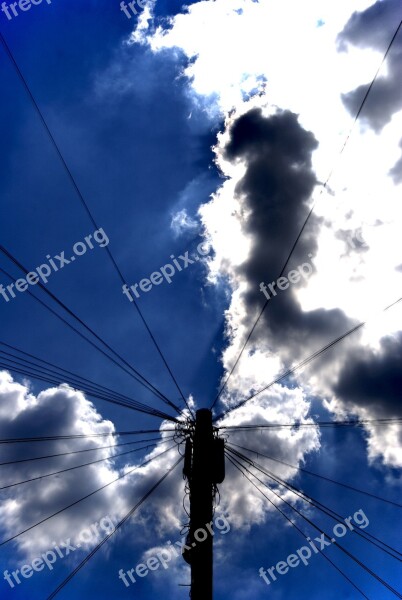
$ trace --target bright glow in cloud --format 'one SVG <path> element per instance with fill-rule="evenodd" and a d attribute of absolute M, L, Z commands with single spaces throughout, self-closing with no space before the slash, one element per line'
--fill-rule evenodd
<path fill-rule="evenodd" d="M 382 417 L 374 405 L 362 406 L 336 397 L 334 387 L 351 355 L 363 348 L 379 351 L 384 337 L 400 330 L 400 313 L 396 309 L 383 316 L 375 313 L 400 296 L 402 253 L 398 250 L 402 220 L 400 189 L 389 174 L 400 157 L 400 137 L 402 112 L 392 112 L 380 135 L 370 127 L 363 113 L 341 158 L 338 154 L 353 124 L 353 116 L 347 111 L 341 96 L 372 80 L 386 47 L 353 43 L 354 30 L 349 27 L 347 43 L 339 38 L 354 11 L 366 11 L 373 3 L 369 0 L 332 2 L 319 0 L 306 3 L 278 0 L 255 2 L 248 0 L 200 1 L 170 20 L 170 27 L 152 30 L 143 26 L 132 34 L 131 42 L 146 44 L 155 52 L 170 51 L 184 54 L 190 60 L 183 73 L 189 80 L 189 93 L 196 107 L 204 109 L 214 119 L 225 116 L 225 128 L 218 137 L 215 149 L 217 165 L 226 179 L 207 204 L 199 210 L 206 237 L 211 241 L 215 254 L 209 263 L 211 281 L 218 285 L 223 281 L 231 290 L 231 302 L 226 314 L 228 343 L 222 357 L 225 370 L 230 369 L 258 312 L 246 299 L 261 282 L 244 277 L 255 245 L 255 232 L 247 225 L 251 217 L 249 202 L 239 191 L 239 183 L 243 181 L 249 162 L 228 160 L 224 157 L 234 123 L 254 107 L 260 107 L 265 117 L 273 114 L 277 107 L 297 113 L 300 126 L 313 134 L 319 144 L 312 156 L 312 165 L 319 182 L 324 182 L 334 168 L 327 191 L 317 185 L 311 202 L 316 201 L 314 214 L 321 219 L 316 235 L 313 261 L 315 270 L 307 285 L 292 289 L 291 294 L 300 307 L 304 320 L 315 311 L 337 310 L 345 319 L 345 325 L 375 316 L 367 328 L 319 363 L 305 369 L 298 379 L 303 388 L 326 399 L 326 406 L 339 415 L 351 412 L 362 417 Z M 284 343 L 275 348 L 260 332 L 252 341 L 229 385 L 225 403 L 244 397 L 283 368 L 316 349 L 313 339 L 303 348 Z M 380 457 L 388 464 L 402 464 L 393 428 L 371 429 L 369 433 L 369 456 Z M 395 30 L 384 31 L 382 37 L 389 41 Z M 381 71 L 380 79 L 390 73 L 387 63 Z M 265 282 L 271 282 L 276 276 L 267 272 Z M 294 401 L 293 414 L 296 419 L 298 403 Z M 327 342 L 335 337 L 329 328 Z M 283 248 L 284 257 L 290 248 Z M 289 269 L 298 267 L 291 262 Z"/>

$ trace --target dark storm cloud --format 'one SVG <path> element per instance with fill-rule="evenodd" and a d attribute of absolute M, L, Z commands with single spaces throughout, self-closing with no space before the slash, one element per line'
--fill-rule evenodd
<path fill-rule="evenodd" d="M 381 350 L 378 354 L 371 350 L 363 352 L 360 348 L 354 355 L 350 355 L 348 361 L 341 374 L 334 391 L 340 397 L 348 403 L 372 410 L 369 411 L 384 417 L 397 417 L 402 415 L 402 402 L 401 398 L 402 382 L 402 332 L 395 337 L 386 337 L 381 340 Z"/>
<path fill-rule="evenodd" d="M 241 159 L 247 163 L 246 173 L 237 186 L 236 192 L 241 199 L 247 216 L 243 225 L 245 232 L 252 237 L 252 250 L 247 262 L 240 267 L 239 275 L 248 281 L 248 291 L 245 296 L 249 326 L 254 316 L 264 303 L 265 298 L 260 289 L 260 282 L 269 283 L 277 279 L 310 209 L 309 202 L 317 182 L 312 166 L 312 155 L 318 144 L 312 133 L 301 128 L 296 115 L 288 111 L 282 111 L 270 117 L 264 117 L 260 109 L 253 109 L 235 121 L 230 131 L 230 140 L 224 151 L 225 158 L 234 162 Z M 340 310 L 316 310 L 303 313 L 291 288 L 273 297 L 264 315 L 264 326 L 260 325 L 255 333 L 255 339 L 269 338 L 272 349 L 285 351 L 290 359 L 308 354 L 309 349 L 317 349 L 349 328 L 350 322 Z M 284 274 L 304 263 L 311 261 L 317 248 L 316 239 L 321 221 L 313 214 L 296 248 Z"/>
<path fill-rule="evenodd" d="M 402 17 L 402 8 L 400 0 L 384 0 L 377 2 L 363 12 L 354 12 L 345 27 L 338 37 L 339 49 L 345 51 L 349 44 L 362 48 L 368 48 L 382 52 L 385 52 Z M 387 60 L 387 74 L 379 77 L 371 91 L 361 118 L 366 121 L 376 131 L 380 131 L 391 119 L 394 113 L 402 109 L 402 33 L 399 32 Z M 346 107 L 352 115 L 356 115 L 359 107 L 367 91 L 369 82 L 366 82 L 354 90 L 342 95 L 342 99 Z"/>

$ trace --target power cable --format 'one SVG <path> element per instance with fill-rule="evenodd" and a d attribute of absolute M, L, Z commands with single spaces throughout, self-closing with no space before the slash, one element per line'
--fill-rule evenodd
<path fill-rule="evenodd" d="M 37 114 L 42 124 L 71 183 L 85 211 L 96 230 L 100 230 L 85 199 L 58 145 L 30 88 L 4 37 L 0 30 L 0 39 L 8 55 L 25 90 L 28 95 Z M 181 389 L 171 369 L 168 364 L 160 347 L 135 299 L 133 298 L 133 304 L 156 348 L 162 360 L 185 404 L 191 414 L 193 414 Z M 123 285 L 128 286 L 126 281 L 115 259 L 110 250 L 109 245 L 105 249 Z M 171 407 L 175 406 L 169 401 Z"/>
<path fill-rule="evenodd" d="M 52 476 L 57 475 L 75 470 L 81 468 L 92 465 L 104 462 L 108 460 L 113 460 L 118 457 L 130 454 L 141 451 L 145 449 L 153 448 L 157 446 L 168 442 L 170 439 L 152 444 L 148 444 L 145 446 L 120 453 L 110 455 L 104 458 L 71 467 L 54 472 L 41 475 L 25 480 L 0 487 L 0 491 L 28 483 L 44 479 Z"/>
<path fill-rule="evenodd" d="M 18 359 L 16 360 L 0 356 L 0 367 L 2 368 L 53 384 L 59 385 L 67 383 L 76 389 L 84 391 L 89 396 L 96 398 L 140 412 L 173 422 L 179 423 L 178 419 L 167 414 L 159 410 L 114 392 L 105 394 L 102 390 L 98 391 L 96 387 L 94 388 L 92 384 L 88 385 L 84 385 L 82 381 L 78 382 L 70 379 L 68 377 L 57 375 L 50 376 L 44 372 L 50 370 L 36 365 L 34 368 L 27 366 Z"/>
<path fill-rule="evenodd" d="M 115 479 L 81 498 L 60 509 L 47 517 L 32 525 L 28 527 L 16 534 L 0 542 L 0 546 L 4 545 L 15 539 L 25 533 L 46 522 L 52 518 L 58 515 L 94 495 L 119 480 L 129 475 L 140 468 L 150 463 L 159 457 L 173 449 L 177 445 L 174 445 L 144 462 L 132 469 L 124 473 Z"/>
<path fill-rule="evenodd" d="M 348 143 L 357 122 L 362 112 L 371 91 L 377 79 L 383 65 L 387 57 L 402 26 L 402 20 L 398 26 L 384 54 L 380 64 L 372 80 L 360 105 L 351 128 L 341 149 L 339 155 L 341 157 Z M 229 380 L 242 356 L 246 347 L 254 332 L 270 300 L 271 299 L 267 299 L 264 304 L 241 349 L 239 354 L 226 379 L 220 389 L 211 406 L 212 410 L 227 386 Z M 312 206 L 299 232 L 282 269 L 276 280 L 277 281 L 282 277 L 288 264 L 314 210 L 318 200 L 312 204 Z M 334 171 L 333 167 L 321 189 L 319 198 L 326 189 Z"/>
<path fill-rule="evenodd" d="M 246 470 L 257 479 L 258 479 L 254 474 L 243 466 L 239 466 L 242 464 L 235 459 L 232 459 L 226 452 L 226 455 L 229 460 L 242 474 L 271 504 L 308 542 L 311 539 L 297 526 L 279 507 L 279 506 L 272 501 L 251 479 L 242 469 Z M 320 549 L 318 549 L 321 555 L 366 599 L 366 600 L 370 600 L 366 595 L 324 552 Z M 270 491 L 274 493 L 272 489 Z"/>
<path fill-rule="evenodd" d="M 289 506 L 311 525 L 327 538 L 332 544 L 336 544 L 336 546 L 369 574 L 398 598 L 402 599 L 402 594 L 400 593 L 387 582 L 383 579 L 344 547 L 331 537 L 304 515 L 289 503 L 270 488 L 272 492 L 276 494 L 279 498 Z M 258 478 L 257 478 L 264 486 L 267 485 Z M 247 457 L 243 458 L 248 461 Z M 354 528 L 353 530 L 355 533 L 356 531 Z"/>
<path fill-rule="evenodd" d="M 353 491 L 366 496 L 394 506 L 402 509 L 402 504 L 397 503 L 366 491 L 335 480 L 313 472 L 301 467 L 298 467 L 282 460 L 275 458 L 269 456 L 265 454 L 237 444 L 231 442 L 231 446 L 237 447 L 277 463 L 282 464 L 298 471 L 323 480 L 327 481 L 331 483 Z"/>
<path fill-rule="evenodd" d="M 64 456 L 68 456 L 77 454 L 84 453 L 125 446 L 148 442 L 154 442 L 162 441 L 161 438 L 150 438 L 148 439 L 140 440 L 105 446 L 101 446 L 67 452 L 53 454 L 41 456 L 2 462 L 0 462 L 0 466 L 13 465 L 28 462 L 36 461 L 58 457 Z M 166 439 L 174 439 L 171 435 L 169 438 L 163 438 Z"/>
<path fill-rule="evenodd" d="M 55 441 L 64 440 L 74 440 L 113 436 L 140 435 L 151 433 L 161 433 L 161 430 L 157 429 L 148 429 L 150 430 L 144 430 L 124 431 L 90 434 L 70 434 L 47 436 L 26 437 L 20 438 L 6 438 L 0 439 L 0 444 L 26 443 Z M 176 429 L 164 429 L 163 432 L 176 432 Z"/>
<path fill-rule="evenodd" d="M 220 420 L 234 410 L 239 408 L 243 405 L 268 389 L 294 373 L 314 360 L 325 352 L 330 349 L 350 335 L 354 333 L 365 326 L 368 321 L 365 321 L 358 324 L 311 355 L 296 365 L 286 371 L 270 383 L 248 397 L 248 398 L 237 403 L 233 406 L 224 411 L 214 418 L 214 421 Z M 401 297 L 380 312 L 385 312 L 387 311 L 402 301 L 402 297 Z"/>
<path fill-rule="evenodd" d="M 156 483 L 150 489 L 132 509 L 126 514 L 124 518 L 119 521 L 114 530 L 103 539 L 81 562 L 63 581 L 48 597 L 47 600 L 53 600 L 57 595 L 78 572 L 81 568 L 85 566 L 88 562 L 95 554 L 114 534 L 134 513 L 157 488 L 179 464 L 184 459 L 181 456 Z"/>
<path fill-rule="evenodd" d="M 181 412 L 179 408 L 166 397 L 127 361 L 119 354 L 106 342 L 90 327 L 79 317 L 60 300 L 47 288 L 39 281 L 36 285 L 43 291 L 72 317 L 111 352 L 125 365 L 135 374 L 130 373 L 132 377 L 144 387 L 157 395 L 157 397 L 167 404 L 179 414 Z M 26 275 L 30 272 L 2 245 L 0 243 L 0 251 L 10 260 Z M 34 296 L 31 292 L 30 296 Z M 110 357 L 105 353 L 106 356 Z"/>
<path fill-rule="evenodd" d="M 228 448 L 229 451 L 234 453 L 246 461 L 265 475 L 269 477 L 277 483 L 281 485 L 303 500 L 316 508 L 337 522 L 340 520 L 346 520 L 343 516 L 323 504 L 314 498 L 293 485 L 286 482 L 254 461 L 252 461 L 247 457 L 237 451 Z M 354 533 L 371 544 L 375 546 L 396 560 L 402 563 L 402 553 L 399 551 L 368 532 L 358 529 L 359 530 L 353 529 Z"/>

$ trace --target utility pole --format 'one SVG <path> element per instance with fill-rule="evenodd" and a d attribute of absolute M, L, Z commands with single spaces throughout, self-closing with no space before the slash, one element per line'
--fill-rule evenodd
<path fill-rule="evenodd" d="M 223 440 L 214 435 L 211 409 L 201 409 L 196 412 L 195 430 L 192 437 L 187 438 L 184 473 L 189 482 L 190 496 L 190 525 L 186 545 L 191 549 L 183 553 L 183 557 L 191 566 L 191 600 L 213 600 L 213 505 L 215 484 L 223 482 L 224 476 L 224 451 Z"/>

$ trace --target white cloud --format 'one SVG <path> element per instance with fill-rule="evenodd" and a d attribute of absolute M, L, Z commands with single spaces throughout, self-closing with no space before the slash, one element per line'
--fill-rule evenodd
<path fill-rule="evenodd" d="M 76 440 L 61 440 L 26 444 L 22 443 L 3 445 L 2 461 L 11 461 L 36 456 L 69 452 L 74 450 L 109 446 L 118 443 L 118 438 L 111 435 L 115 430 L 113 423 L 103 417 L 81 392 L 73 390 L 66 385 L 47 389 L 34 396 L 26 385 L 18 384 L 6 371 L 0 371 L 0 383 L 1 429 L 3 438 L 38 437 L 51 435 L 84 434 L 111 434 L 106 436 Z M 0 509 L 0 525 L 3 539 L 10 537 L 113 480 L 137 465 L 135 455 L 127 454 L 125 466 L 121 469 L 117 468 L 112 459 L 55 476 L 18 486 L 2 492 L 3 500 Z M 17 538 L 15 542 L 20 552 L 31 558 L 54 547 L 54 542 L 75 537 L 85 528 L 107 516 L 117 523 L 132 506 L 134 497 L 137 501 L 175 460 L 175 452 L 171 451 L 155 461 L 111 485 L 88 499 Z M 97 452 L 66 456 L 2 467 L 2 486 L 110 456 L 123 450 L 108 448 Z M 177 525 L 178 515 L 161 512 L 161 519 L 165 521 L 165 526 Z M 168 448 L 168 444 L 157 447 L 144 458 L 150 458 Z M 173 485 L 175 495 L 181 478 L 177 477 Z"/>
<path fill-rule="evenodd" d="M 171 225 L 170 225 L 176 237 L 180 236 L 185 231 L 197 229 L 199 225 L 196 220 L 192 219 L 188 214 L 186 209 L 181 209 L 172 216 Z"/>
<path fill-rule="evenodd" d="M 116 430 L 111 422 L 104 419 L 83 394 L 64 385 L 42 391 L 36 396 L 29 391 L 29 387 L 18 383 L 3 370 L 0 374 L 0 404 L 4 409 L 1 418 L 2 438 L 29 436 L 112 433 Z M 178 457 L 177 451 L 172 450 L 144 467 L 140 468 L 73 508 L 35 528 L 15 540 L 18 552 L 30 560 L 52 548 L 61 541 L 70 538 L 74 541 L 83 529 L 107 516 L 116 524 L 128 511 L 171 466 Z M 134 468 L 140 462 L 128 454 L 122 466 L 118 469 L 112 460 L 9 489 L 0 508 L 0 526 L 4 540 Z M 150 545 L 146 555 L 153 552 L 154 540 L 168 535 L 172 541 L 180 538 L 180 532 L 187 518 L 177 504 L 184 491 L 180 466 L 158 489 L 135 516 L 134 526 L 141 528 L 142 540 Z M 297 414 L 302 422 L 310 422 L 306 417 L 310 405 L 300 389 L 288 390 L 276 386 L 257 403 L 253 403 L 247 411 L 239 410 L 232 413 L 222 424 L 265 422 L 271 420 L 286 422 Z M 227 514 L 232 528 L 249 528 L 251 524 L 263 522 L 270 508 L 255 496 L 253 488 L 244 486 L 242 476 L 234 469 L 225 480 L 225 498 L 220 510 Z M 298 463 L 308 453 L 319 448 L 319 435 L 314 427 L 305 430 L 272 432 L 253 442 L 253 446 L 263 452 Z M 3 460 L 16 460 L 34 455 L 53 454 L 114 444 L 119 439 L 111 436 L 74 440 L 60 440 L 36 445 L 12 444 L 6 445 Z M 91 461 L 93 455 L 88 453 L 84 461 L 80 455 L 70 455 L 47 460 L 2 467 L 3 485 Z M 276 465 L 274 470 L 279 476 L 291 478 L 296 473 L 286 467 Z M 241 433 L 230 433 L 230 442 L 247 445 L 247 437 Z M 174 582 L 182 574 L 185 567 L 180 559 L 172 571 Z M 152 458 L 169 447 L 169 443 L 153 449 L 144 458 Z M 98 450 L 93 460 L 109 456 L 110 449 Z M 162 432 L 171 425 L 165 422 L 161 427 L 162 437 L 170 434 Z M 94 539 L 87 547 L 96 544 Z M 247 371 L 247 360 L 243 369 Z"/>

